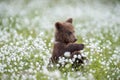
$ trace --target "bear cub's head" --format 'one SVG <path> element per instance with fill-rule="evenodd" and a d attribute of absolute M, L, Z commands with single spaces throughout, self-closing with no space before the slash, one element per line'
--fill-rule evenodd
<path fill-rule="evenodd" d="M 55 35 L 55 41 L 61 42 L 64 43 L 73 43 L 77 41 L 77 37 L 76 39 L 74 28 L 72 24 L 72 18 L 70 18 L 64 22 L 56 22 L 55 25 L 56 30 Z"/>

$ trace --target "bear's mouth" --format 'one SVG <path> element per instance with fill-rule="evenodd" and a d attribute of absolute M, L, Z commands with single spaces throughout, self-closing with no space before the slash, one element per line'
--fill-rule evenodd
<path fill-rule="evenodd" d="M 74 43 L 78 40 L 76 39 L 72 40 L 68 40 L 64 41 L 66 43 Z"/>
<path fill-rule="evenodd" d="M 76 42 L 78 40 L 76 39 L 75 38 L 73 42 Z"/>

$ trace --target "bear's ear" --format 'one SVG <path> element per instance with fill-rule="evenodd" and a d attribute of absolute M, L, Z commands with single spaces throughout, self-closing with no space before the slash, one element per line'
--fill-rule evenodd
<path fill-rule="evenodd" d="M 62 23 L 58 22 L 56 22 L 55 25 L 56 29 L 59 30 L 62 28 Z"/>
<path fill-rule="evenodd" d="M 72 23 L 73 19 L 72 21 L 72 18 L 70 18 L 65 21 L 71 23 Z"/>

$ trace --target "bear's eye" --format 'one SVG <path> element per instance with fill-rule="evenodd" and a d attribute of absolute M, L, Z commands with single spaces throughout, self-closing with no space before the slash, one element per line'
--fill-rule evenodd
<path fill-rule="evenodd" d="M 68 35 L 71 35 L 73 33 L 71 32 L 67 32 Z"/>

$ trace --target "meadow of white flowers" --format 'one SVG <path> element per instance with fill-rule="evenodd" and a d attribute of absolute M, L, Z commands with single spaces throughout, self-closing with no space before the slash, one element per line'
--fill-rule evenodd
<path fill-rule="evenodd" d="M 0 0 L 0 80 L 120 80 L 120 0 L 58 0 L 4 0 Z M 68 64 L 65 68 L 59 69 L 51 65 L 52 69 L 48 70 L 47 66 L 49 62 L 49 58 L 51 57 L 52 49 L 54 41 L 54 26 L 55 22 L 59 21 L 63 21 L 70 17 L 73 18 L 73 24 L 75 27 L 76 34 L 78 38 L 77 43 L 84 43 L 85 47 L 83 51 L 80 52 L 90 60 L 84 64 L 82 68 L 78 71 L 74 71 L 74 69 L 69 67 Z M 64 55 L 69 56 L 68 52 Z M 59 64 L 55 65 L 59 67 Z"/>

